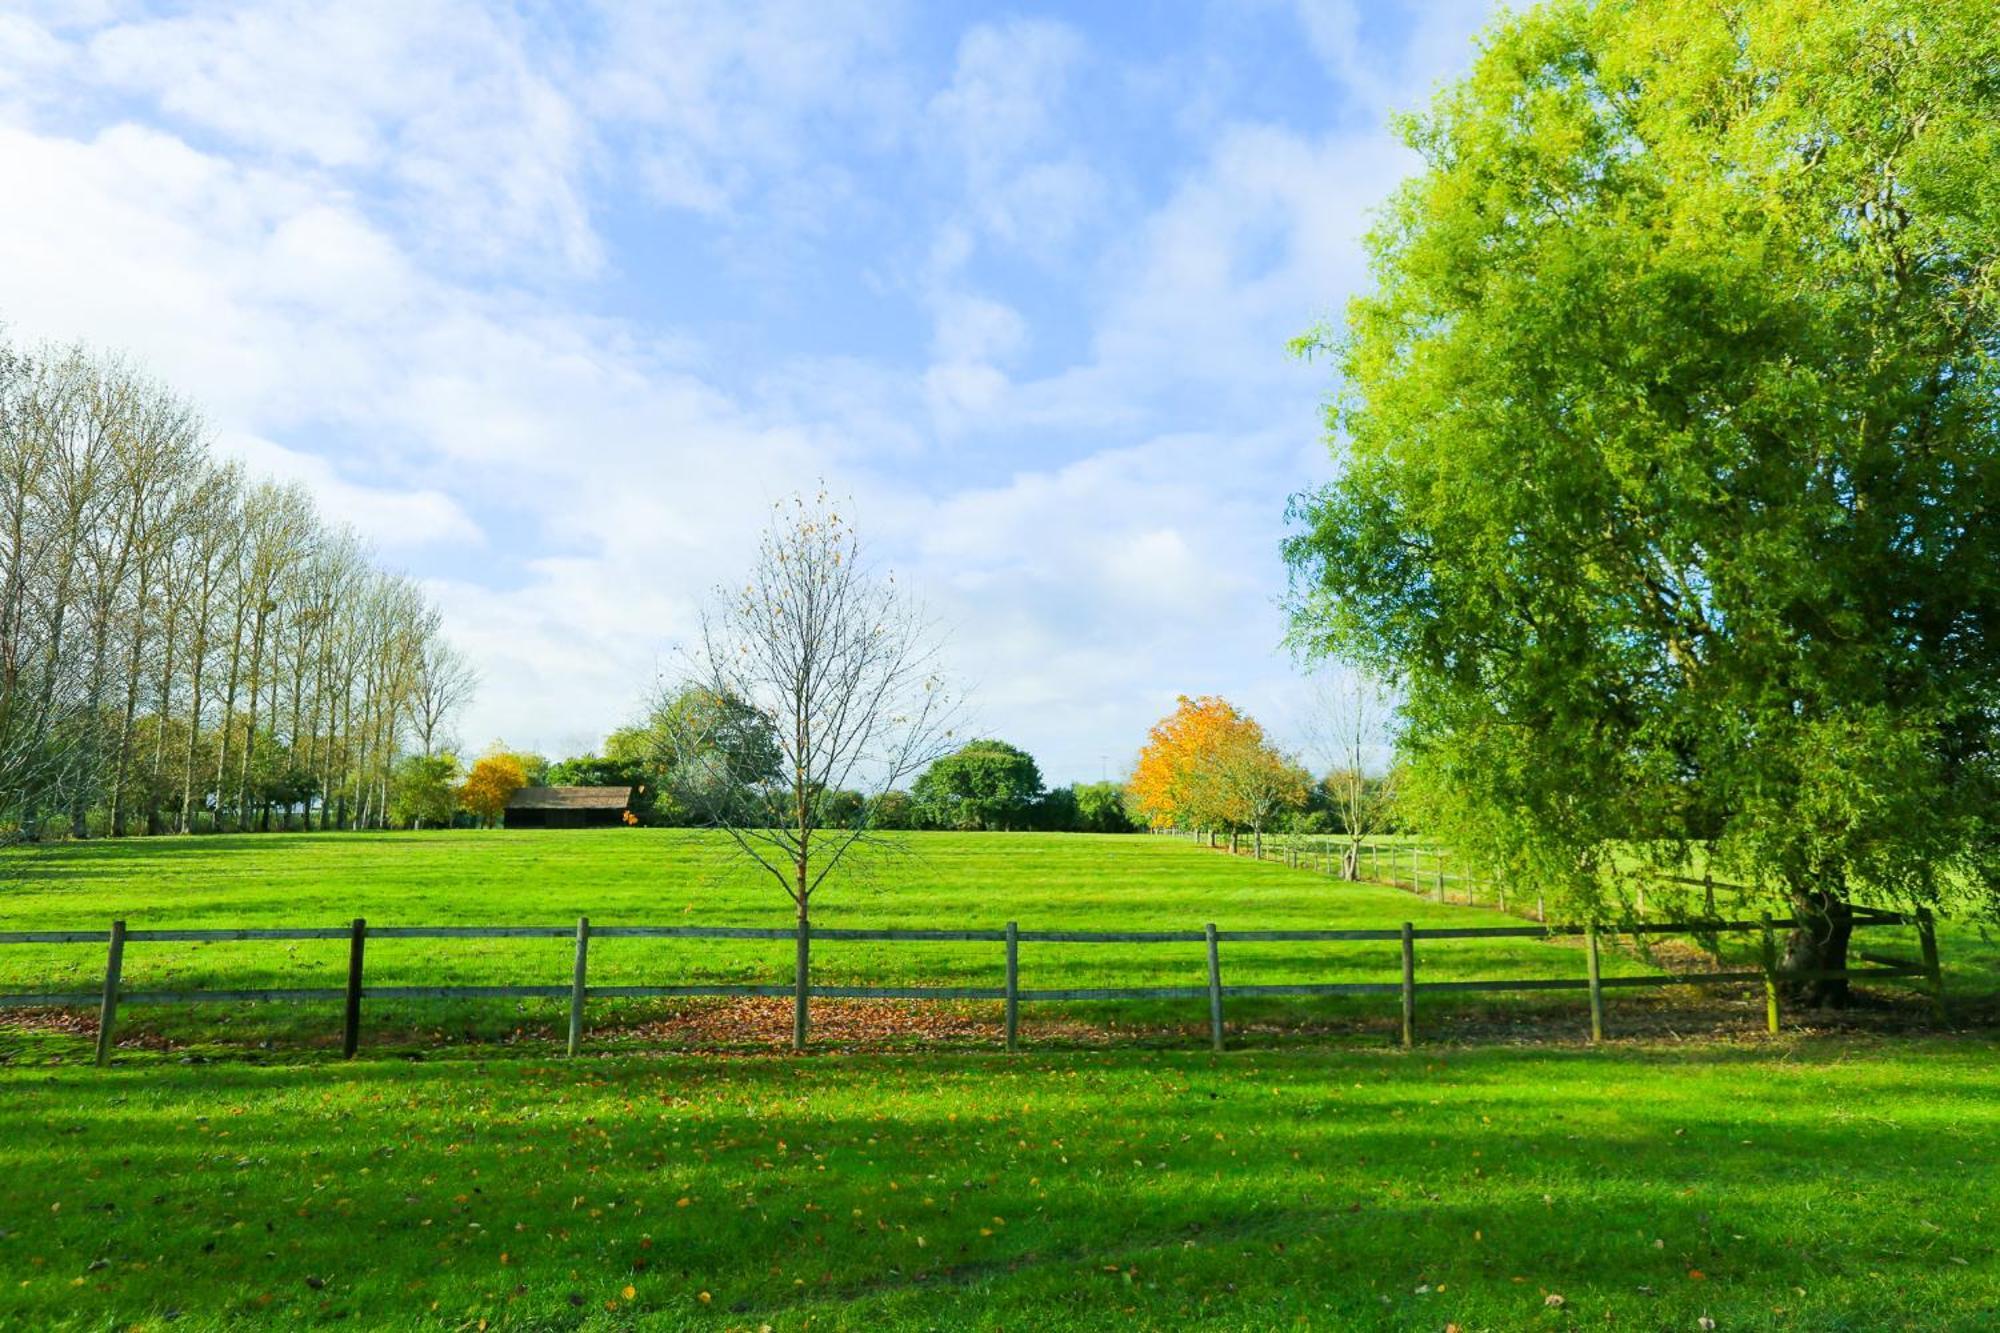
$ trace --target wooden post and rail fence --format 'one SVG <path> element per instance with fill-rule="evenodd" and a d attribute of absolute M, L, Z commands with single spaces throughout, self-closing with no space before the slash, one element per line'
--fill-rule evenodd
<path fill-rule="evenodd" d="M 1915 927 L 1922 956 L 1914 961 L 1861 953 L 1868 965 L 1831 972 L 1787 972 L 1779 966 L 1774 933 L 1795 923 L 1771 918 L 1625 924 L 1617 932 L 1634 936 L 1733 932 L 1757 937 L 1761 956 L 1757 970 L 1602 975 L 1598 924 L 1426 928 L 1364 929 L 1191 930 L 1123 931 L 1024 930 L 1011 921 L 1001 929 L 811 929 L 818 940 L 913 943 L 992 942 L 1005 948 L 1002 986 L 809 986 L 811 998 L 1003 1002 L 1006 1047 L 1018 1050 L 1021 1003 L 1206 1000 L 1212 1048 L 1220 1052 L 1225 1044 L 1224 1001 L 1241 998 L 1401 995 L 1401 1044 L 1415 1044 L 1419 995 L 1498 991 L 1586 990 L 1592 1041 L 1604 1039 L 1606 989 L 1762 984 L 1769 1031 L 1778 1031 L 1781 983 L 1834 977 L 1915 979 L 1944 1017 L 1944 992 L 1933 918 L 1926 909 L 1907 915 L 1856 907 L 1854 928 Z M 587 1001 L 595 999 L 792 996 L 793 984 L 685 984 L 593 986 L 589 982 L 589 946 L 592 939 L 797 940 L 798 930 L 684 925 L 593 926 L 585 916 L 573 926 L 371 926 L 358 917 L 349 926 L 224 929 L 128 929 L 125 920 L 112 921 L 109 930 L 0 931 L 0 945 L 105 945 L 106 961 L 101 993 L 0 993 L 0 1008 L 100 1006 L 95 1058 L 100 1065 L 110 1060 L 122 1005 L 342 1001 L 342 1053 L 357 1054 L 365 1000 L 568 999 L 568 1054 L 582 1049 Z M 349 942 L 345 987 L 170 991 L 125 989 L 122 980 L 128 944 L 341 940 Z M 368 986 L 363 977 L 369 939 L 476 940 L 572 938 L 575 956 L 569 985 Z M 1205 945 L 1206 985 L 1135 987 L 1022 987 L 1019 960 L 1022 944 Z M 1223 945 L 1277 943 L 1390 944 L 1400 949 L 1400 978 L 1376 982 L 1223 984 Z M 1416 944 L 1427 941 L 1505 939 L 1546 941 L 1577 937 L 1585 942 L 1585 974 L 1580 977 L 1528 977 L 1419 981 Z"/>
<path fill-rule="evenodd" d="M 1339 878 L 1343 854 L 1350 845 L 1357 846 L 1357 869 L 1361 882 L 1385 885 L 1432 897 L 1436 903 L 1494 907 L 1503 912 L 1510 911 L 1508 882 L 1452 870 L 1447 849 L 1371 833 L 1354 845 L 1345 834 L 1266 833 L 1259 852 L 1255 842 L 1243 847 L 1240 839 L 1220 844 L 1213 832 L 1174 830 L 1213 848 Z M 1642 921 L 1648 916 L 1647 882 L 1702 888 L 1704 916 L 1717 916 L 1715 890 L 1744 888 L 1706 875 L 1698 878 L 1649 870 L 1632 872 L 1633 916 Z M 1515 893 L 1516 914 L 1546 922 L 1544 895 L 1536 891 L 1530 913 L 1524 895 Z"/>

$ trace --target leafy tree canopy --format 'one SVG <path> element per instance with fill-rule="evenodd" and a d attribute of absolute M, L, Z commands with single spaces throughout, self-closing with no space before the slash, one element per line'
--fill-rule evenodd
<path fill-rule="evenodd" d="M 416 828 L 449 826 L 458 806 L 454 785 L 459 775 L 459 761 L 449 752 L 429 755 L 410 755 L 401 760 L 393 769 L 389 816 L 393 824 Z"/>
<path fill-rule="evenodd" d="M 474 763 L 459 791 L 459 801 L 464 808 L 485 823 L 491 824 L 500 818 L 510 798 L 523 787 L 529 785 L 527 769 L 520 756 L 503 752 L 488 754 Z"/>
<path fill-rule="evenodd" d="M 1012 829 L 1026 826 L 1044 785 L 1038 765 L 1028 753 L 1004 741 L 976 740 L 933 762 L 913 785 L 911 794 L 931 826 L 950 829 Z"/>
<path fill-rule="evenodd" d="M 2000 680 L 1992 633 L 2000 600 L 2000 328 L 2000 29 L 1990 0 L 1774 0 L 1725 6 L 1559 0 L 1497 25 L 1470 75 L 1404 128 L 1426 168 L 1398 192 L 1372 239 L 1373 291 L 1352 304 L 1344 332 L 1305 339 L 1334 352 L 1344 387 L 1330 414 L 1340 476 L 1297 502 L 1295 632 L 1308 648 L 1371 666 L 1404 686 L 1412 791 L 1432 828 L 1503 868 L 1565 886 L 1586 907 L 1619 890 L 1608 869 L 1632 856 L 1684 866 L 1696 854 L 1782 890 L 1839 952 L 1850 885 L 1927 901 L 1968 883 L 1991 896 L 2000 872 L 1995 756 Z"/>
<path fill-rule="evenodd" d="M 1125 786 L 1116 782 L 1104 781 L 1077 785 L 1074 790 L 1075 806 L 1075 829 L 1080 832 L 1123 833 L 1135 831 L 1140 827 L 1128 811 Z"/>

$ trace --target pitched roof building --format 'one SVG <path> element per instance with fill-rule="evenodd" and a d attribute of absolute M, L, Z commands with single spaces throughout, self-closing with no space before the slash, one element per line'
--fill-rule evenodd
<path fill-rule="evenodd" d="M 627 818 L 631 808 L 633 789 L 625 786 L 545 786 L 521 788 L 508 800 L 503 823 L 508 828 L 571 828 L 620 826 L 633 822 Z"/>

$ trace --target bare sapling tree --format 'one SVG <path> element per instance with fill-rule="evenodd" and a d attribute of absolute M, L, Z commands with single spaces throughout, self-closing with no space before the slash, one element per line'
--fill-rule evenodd
<path fill-rule="evenodd" d="M 871 819 L 881 796 L 945 751 L 957 708 L 940 672 L 940 637 L 921 606 L 888 576 L 868 569 L 856 531 L 823 493 L 778 503 L 747 578 L 739 589 L 718 589 L 715 604 L 704 616 L 685 685 L 670 738 L 674 795 L 695 817 L 728 833 L 739 850 L 778 882 L 794 905 L 797 925 L 793 1046 L 802 1050 L 808 1038 L 811 900 L 857 849 L 882 840 Z"/>
<path fill-rule="evenodd" d="M 1311 748 L 1329 768 L 1324 785 L 1345 839 L 1342 855 L 1342 878 L 1351 881 L 1360 879 L 1360 851 L 1368 838 L 1386 828 L 1396 797 L 1397 774 L 1392 759 L 1397 700 L 1389 688 L 1379 679 L 1352 669 L 1318 679 L 1306 730 Z"/>

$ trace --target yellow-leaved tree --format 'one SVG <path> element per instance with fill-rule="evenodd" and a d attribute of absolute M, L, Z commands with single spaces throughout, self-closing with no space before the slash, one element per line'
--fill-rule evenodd
<path fill-rule="evenodd" d="M 1269 742 L 1261 726 L 1220 696 L 1180 697 L 1175 711 L 1154 726 L 1135 766 L 1129 789 L 1135 808 L 1155 828 L 1251 830 L 1260 854 L 1262 832 L 1279 812 L 1304 804 L 1310 779 L 1301 767 Z"/>
<path fill-rule="evenodd" d="M 520 759 L 513 754 L 497 753 L 480 758 L 472 767 L 459 791 L 460 804 L 487 826 L 491 826 L 500 818 L 513 794 L 528 784 L 526 770 Z"/>

